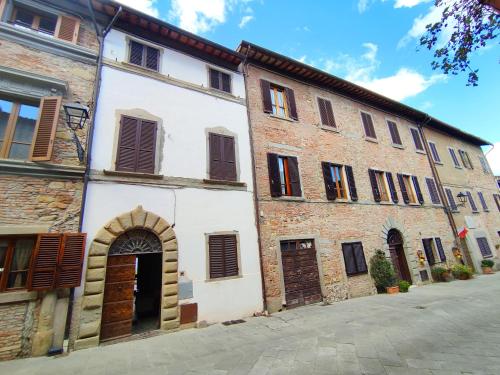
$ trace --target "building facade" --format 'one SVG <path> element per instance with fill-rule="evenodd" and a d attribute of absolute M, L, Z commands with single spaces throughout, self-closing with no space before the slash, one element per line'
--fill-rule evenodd
<path fill-rule="evenodd" d="M 201 321 L 209 323 L 238 319 L 262 310 L 262 291 L 253 192 L 253 178 L 244 79 L 239 67 L 242 57 L 235 52 L 167 24 L 124 7 L 104 42 L 103 71 L 94 129 L 90 180 L 85 207 L 83 230 L 88 234 L 82 286 L 76 292 L 74 345 L 76 349 L 97 345 L 101 342 L 150 329 L 169 330 L 192 326 Z M 117 12 L 108 7 L 96 8 L 97 12 Z"/>
<path fill-rule="evenodd" d="M 415 284 L 431 281 L 431 267 L 435 265 L 449 266 L 461 260 L 457 242 L 446 213 L 446 202 L 441 199 L 437 179 L 429 163 L 421 129 L 424 122 L 430 127 L 439 127 L 439 123 L 410 108 L 318 70 L 250 43 L 244 41 L 237 50 L 246 56 L 246 82 L 255 165 L 256 190 L 261 238 L 261 250 L 267 308 L 271 311 L 324 300 L 333 301 L 374 293 L 375 289 L 369 273 L 369 260 L 377 249 L 384 250 L 392 262 L 398 277 Z M 452 133 L 448 132 L 444 137 L 474 149 L 474 154 L 479 154 L 482 141 L 459 131 Z M 498 228 L 498 213 L 492 213 L 483 227 Z M 476 175 L 470 174 L 465 185 L 474 184 Z M 484 188 L 488 185 L 487 178 L 483 178 Z"/>
<path fill-rule="evenodd" d="M 86 9 L 66 1 L 0 0 L 0 249 L 0 360 L 33 355 L 44 355 L 51 349 L 57 351 L 62 349 L 71 287 L 79 284 L 84 235 L 78 233 L 84 171 L 85 167 L 79 160 L 73 133 L 67 125 L 63 107 L 72 101 L 91 106 L 96 73 L 97 39 Z M 86 128 L 75 133 L 84 145 Z"/>

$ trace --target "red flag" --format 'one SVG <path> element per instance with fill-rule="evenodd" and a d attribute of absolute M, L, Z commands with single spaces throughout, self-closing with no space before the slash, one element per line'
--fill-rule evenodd
<path fill-rule="evenodd" d="M 464 238 L 465 238 L 468 232 L 467 228 L 464 226 L 458 233 L 459 238 L 463 239 Z"/>

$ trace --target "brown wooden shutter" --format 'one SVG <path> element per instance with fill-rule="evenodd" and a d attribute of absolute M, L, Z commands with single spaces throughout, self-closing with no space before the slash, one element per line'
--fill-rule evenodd
<path fill-rule="evenodd" d="M 424 150 L 423 146 L 418 130 L 414 128 L 412 128 L 410 129 L 414 142 L 414 144 L 417 150 L 422 151 Z"/>
<path fill-rule="evenodd" d="M 357 190 L 356 186 L 352 167 L 348 165 L 347 165 L 345 166 L 344 166 L 347 178 L 347 182 L 349 187 L 351 199 L 353 201 L 357 201 L 358 199 Z"/>
<path fill-rule="evenodd" d="M 59 256 L 59 258 L 56 281 L 56 287 L 61 288 L 71 288 L 80 286 L 85 247 L 86 233 L 69 233 L 62 236 L 62 244 Z"/>
<path fill-rule="evenodd" d="M 380 202 L 381 200 L 380 192 L 378 186 L 377 179 L 375 173 L 375 171 L 371 169 L 368 170 L 368 171 L 372 189 L 373 194 L 375 203 L 376 202 Z"/>
<path fill-rule="evenodd" d="M 236 181 L 237 177 L 235 157 L 235 141 L 234 137 L 228 136 L 222 136 L 223 145 L 222 149 L 223 153 L 223 158 L 224 180 L 229 181 Z"/>
<path fill-rule="evenodd" d="M 326 194 L 328 200 L 335 200 L 337 197 L 337 189 L 335 184 L 333 180 L 333 177 L 331 171 L 331 164 L 327 162 L 322 162 L 322 168 L 325 186 Z"/>
<path fill-rule="evenodd" d="M 352 244 L 355 259 L 357 268 L 357 273 L 365 273 L 368 271 L 366 262 L 364 254 L 363 247 L 361 242 L 357 242 Z"/>
<path fill-rule="evenodd" d="M 300 183 L 300 176 L 298 166 L 298 161 L 296 157 L 287 157 L 291 188 L 291 195 L 294 196 L 302 196 L 301 188 Z"/>
<path fill-rule="evenodd" d="M 272 108 L 272 104 L 270 90 L 270 82 L 265 80 L 261 80 L 261 87 L 262 95 L 263 107 L 263 111 L 266 113 L 271 113 L 273 112 Z"/>
<path fill-rule="evenodd" d="M 365 133 L 366 136 L 372 138 L 376 139 L 376 135 L 372 118 L 370 114 L 363 112 L 361 112 L 362 122 L 364 127 Z"/>
<path fill-rule="evenodd" d="M 435 241 L 437 250 L 440 257 L 441 262 L 446 262 L 446 257 L 442 243 L 440 238 L 436 236 Z"/>
<path fill-rule="evenodd" d="M 478 196 L 481 203 L 482 207 L 484 211 L 489 211 L 488 207 L 485 200 L 484 196 L 482 192 L 478 192 Z"/>
<path fill-rule="evenodd" d="M 210 156 L 210 178 L 217 180 L 236 181 L 237 177 L 236 173 L 235 152 L 235 143 L 233 137 L 220 135 L 212 133 L 209 134 L 209 142 L 210 148 L 209 152 Z"/>
<path fill-rule="evenodd" d="M 146 59 L 145 64 L 147 68 L 157 71 L 159 70 L 159 50 L 155 48 L 147 46 L 146 49 Z"/>
<path fill-rule="evenodd" d="M 223 180 L 222 151 L 222 139 L 221 141 L 222 136 L 218 134 L 210 133 L 209 136 L 209 144 L 210 150 L 209 148 L 210 162 L 210 179 L 219 180 Z"/>
<path fill-rule="evenodd" d="M 402 143 L 396 123 L 392 121 L 387 121 L 391 137 L 392 141 L 393 144 L 402 145 Z"/>
<path fill-rule="evenodd" d="M 62 97 L 56 96 L 51 97 L 44 97 L 41 99 L 39 113 L 34 133 L 33 141 L 30 152 L 30 160 L 35 161 L 47 161 L 51 160 L 54 142 L 59 116 L 62 99 Z"/>
<path fill-rule="evenodd" d="M 129 62 L 136 65 L 142 66 L 143 59 L 144 49 L 145 46 L 139 43 L 134 41 L 130 41 L 130 49 Z"/>
<path fill-rule="evenodd" d="M 32 256 L 27 286 L 29 290 L 48 290 L 54 288 L 56 277 L 58 258 L 61 246 L 61 234 L 47 233 L 47 234 L 38 234 L 37 242 Z"/>
<path fill-rule="evenodd" d="M 55 33 L 58 39 L 64 40 L 72 43 L 76 43 L 78 38 L 78 34 L 80 25 L 80 21 L 76 18 L 65 16 L 60 16 L 57 23 Z"/>
<path fill-rule="evenodd" d="M 468 198 L 469 202 L 470 205 L 473 212 L 477 212 L 478 210 L 474 200 L 470 192 L 468 191 L 467 190 L 466 194 Z"/>
<path fill-rule="evenodd" d="M 295 119 L 293 120 L 298 120 L 298 117 L 296 104 L 295 99 L 294 92 L 293 90 L 289 88 L 285 88 L 285 93 L 288 104 L 289 114 L 290 118 Z"/>
<path fill-rule="evenodd" d="M 421 205 L 422 203 L 423 205 L 424 201 L 423 194 L 422 193 L 419 184 L 417 176 L 411 176 L 413 182 L 417 197 L 417 199 Z"/>
<path fill-rule="evenodd" d="M 122 116 L 120 123 L 120 130 L 116 163 L 116 170 L 134 172 L 136 167 L 136 163 L 137 155 L 136 151 L 138 144 L 139 119 L 126 116 Z"/>
<path fill-rule="evenodd" d="M 345 243 L 343 244 L 342 245 L 342 249 L 344 261 L 345 265 L 346 273 L 348 276 L 356 274 L 357 272 L 355 256 L 354 255 L 353 244 L 349 243 Z"/>
<path fill-rule="evenodd" d="M 451 189 L 447 188 L 445 189 L 449 204 L 452 211 L 457 211 L 458 209 L 458 208 L 454 199 Z"/>
<path fill-rule="evenodd" d="M 224 236 L 214 235 L 209 237 L 209 270 L 210 278 L 217 278 L 224 277 Z"/>
<path fill-rule="evenodd" d="M 435 182 L 432 178 L 426 178 L 426 183 L 430 194 L 431 200 L 431 202 L 434 204 L 439 204 L 441 203 L 437 189 Z"/>
<path fill-rule="evenodd" d="M 279 169 L 278 154 L 268 153 L 268 168 L 270 184 L 270 192 L 272 197 L 278 197 L 282 196 L 282 190 L 281 188 L 280 173 Z"/>
<path fill-rule="evenodd" d="M 152 121 L 140 120 L 139 143 L 137 153 L 137 164 L 136 171 L 139 172 L 154 174 L 155 170 L 155 153 L 156 143 L 157 123 Z"/>
<path fill-rule="evenodd" d="M 397 177 L 400 187 L 403 199 L 403 201 L 405 204 L 409 204 L 410 201 L 407 189 L 406 190 L 406 186 L 404 182 L 403 175 L 398 173 L 397 176 Z"/>
<path fill-rule="evenodd" d="M 430 266 L 434 265 L 436 262 L 435 263 L 435 258 L 432 249 L 432 239 L 422 239 L 422 241 L 426 257 Z"/>
<path fill-rule="evenodd" d="M 387 178 L 388 184 L 390 191 L 392 200 L 394 203 L 398 203 L 398 197 L 397 193 L 391 172 L 386 172 L 386 176 Z"/>
<path fill-rule="evenodd" d="M 224 267 L 225 265 L 224 275 L 225 277 L 236 276 L 239 274 L 238 260 L 237 247 L 237 240 L 236 235 L 224 235 Z"/>
<path fill-rule="evenodd" d="M 331 103 L 329 100 L 321 99 L 323 98 L 318 98 L 318 105 L 320 113 L 321 121 L 322 124 L 327 126 L 336 127 L 333 111 Z"/>

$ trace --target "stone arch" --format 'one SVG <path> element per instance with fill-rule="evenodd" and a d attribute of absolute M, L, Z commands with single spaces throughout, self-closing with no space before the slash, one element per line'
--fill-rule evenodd
<path fill-rule="evenodd" d="M 420 281 L 419 274 L 417 257 L 415 252 L 411 244 L 410 238 L 408 232 L 403 225 L 393 218 L 389 217 L 383 225 L 382 228 L 381 237 L 383 241 L 382 247 L 387 257 L 390 257 L 389 248 L 389 237 L 391 230 L 397 230 L 401 237 L 403 247 L 413 283 L 415 285 Z"/>
<path fill-rule="evenodd" d="M 178 247 L 175 233 L 171 225 L 166 221 L 152 212 L 145 211 L 141 205 L 132 211 L 127 212 L 111 220 L 98 231 L 90 246 L 88 255 L 84 286 L 84 293 L 81 301 L 79 321 L 75 344 L 75 349 L 97 346 L 99 341 L 107 259 L 108 254 L 111 244 L 122 234 L 133 229 L 146 229 L 155 234 L 161 241 L 163 255 L 162 278 L 162 286 L 160 324 L 161 330 L 171 330 L 179 327 L 178 295 Z"/>

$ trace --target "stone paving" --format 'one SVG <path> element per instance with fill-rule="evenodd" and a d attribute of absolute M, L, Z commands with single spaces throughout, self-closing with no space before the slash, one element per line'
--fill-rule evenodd
<path fill-rule="evenodd" d="M 238 374 L 264 375 L 279 374 L 432 374 L 441 375 L 464 374 L 500 374 L 500 273 L 480 276 L 470 281 L 457 281 L 412 288 L 408 294 L 371 296 L 328 305 L 313 305 L 275 314 L 271 317 L 248 318 L 246 323 L 228 326 L 218 324 L 202 329 L 194 329 L 80 351 L 58 358 L 41 357 L 0 363 L 0 375 L 71 374 L 109 375 L 114 374 L 211 374 L 215 375 Z"/>

